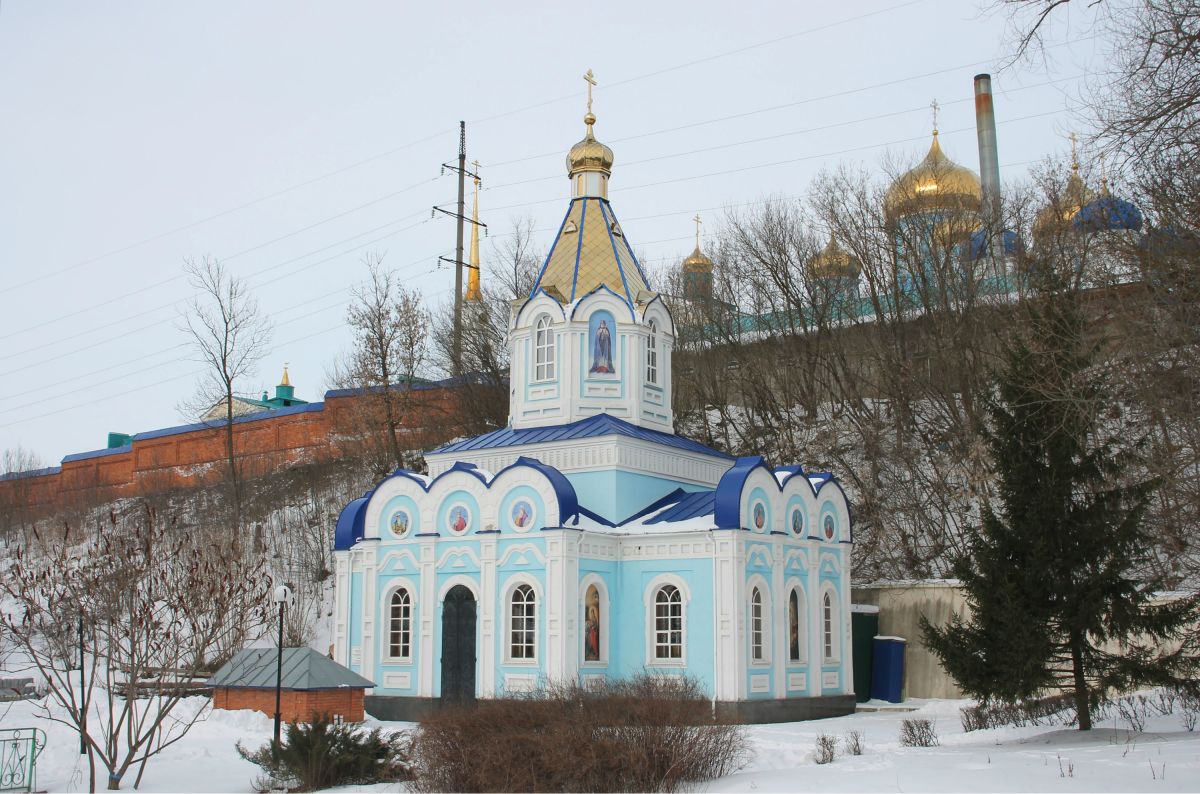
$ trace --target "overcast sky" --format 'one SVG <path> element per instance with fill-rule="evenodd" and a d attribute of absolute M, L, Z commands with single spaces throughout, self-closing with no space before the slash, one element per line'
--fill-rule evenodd
<path fill-rule="evenodd" d="M 469 158 L 482 163 L 481 217 L 497 238 L 519 217 L 533 217 L 544 250 L 566 209 L 565 151 L 582 136 L 586 69 L 596 72 L 596 135 L 616 152 L 610 198 L 629 239 L 654 268 L 690 253 L 695 212 L 715 228 L 724 208 L 774 195 L 801 196 L 816 171 L 846 161 L 876 169 L 885 155 L 916 161 L 928 147 L 931 99 L 940 101 L 943 148 L 952 159 L 978 170 L 971 81 L 978 71 L 994 72 L 1002 179 L 1020 179 L 1038 160 L 1065 154 L 1083 77 L 1103 51 L 1082 15 L 1054 30 L 1049 62 L 999 72 L 1009 50 L 1004 17 L 971 0 L 812 2 L 405 3 L 395 2 L 70 2 L 2 0 L 0 21 L 0 451 L 21 445 L 52 466 L 66 454 L 102 448 L 108 431 L 134 433 L 181 424 L 180 402 L 193 394 L 198 375 L 178 319 L 191 292 L 181 266 L 187 258 L 217 257 L 248 282 L 275 326 L 272 349 L 244 391 L 271 389 L 288 361 L 298 397 L 321 400 L 329 366 L 351 343 L 343 321 L 350 287 L 362 279 L 364 253 L 375 250 L 433 305 L 452 298 L 453 271 L 436 268 L 438 255 L 453 256 L 454 221 L 429 215 L 432 204 L 451 205 L 457 184 L 438 169 L 457 154 L 457 121 L 467 120 Z"/>

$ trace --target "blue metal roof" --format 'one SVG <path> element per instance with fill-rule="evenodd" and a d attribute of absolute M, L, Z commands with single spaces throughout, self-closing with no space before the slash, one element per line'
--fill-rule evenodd
<path fill-rule="evenodd" d="M 675 504 L 646 523 L 650 524 L 683 521 L 714 513 L 715 507 L 715 490 L 705 490 L 703 491 L 684 493 Z"/>
<path fill-rule="evenodd" d="M 66 463 L 96 458 L 125 453 L 131 450 L 132 446 L 128 444 L 122 446 L 66 455 L 62 460 L 62 463 Z"/>
<path fill-rule="evenodd" d="M 350 502 L 340 513 L 335 527 L 334 550 L 345 550 L 350 548 L 360 539 L 364 536 L 366 507 L 373 490 L 365 495 Z"/>
<path fill-rule="evenodd" d="M 430 454 L 441 454 L 591 438 L 609 435 L 620 435 L 678 449 L 728 460 L 733 457 L 685 437 L 641 427 L 603 413 L 568 424 L 518 429 L 504 428 L 479 436 L 452 443 L 435 450 Z"/>

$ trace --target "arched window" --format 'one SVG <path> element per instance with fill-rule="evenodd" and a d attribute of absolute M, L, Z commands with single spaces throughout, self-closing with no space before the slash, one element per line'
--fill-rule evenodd
<path fill-rule="evenodd" d="M 761 590 L 757 587 L 753 587 L 751 595 L 751 657 L 753 661 L 760 662 L 764 660 L 764 635 L 763 600 Z"/>
<path fill-rule="evenodd" d="M 649 334 L 647 338 L 646 353 L 646 379 L 648 384 L 657 384 L 658 367 L 657 346 L 657 323 L 652 319 L 649 323 Z"/>
<path fill-rule="evenodd" d="M 551 326 L 549 317 L 543 316 L 536 322 L 535 343 L 535 380 L 539 381 L 555 379 L 555 341 L 554 332 Z"/>
<path fill-rule="evenodd" d="M 388 620 L 389 658 L 396 659 L 411 659 L 411 597 L 406 589 L 402 588 L 395 591 L 390 598 Z"/>
<path fill-rule="evenodd" d="M 536 596 L 532 587 L 523 583 L 513 590 L 510 605 L 510 657 L 515 660 L 531 660 L 536 658 Z"/>
<path fill-rule="evenodd" d="M 787 619 L 789 642 L 789 661 L 796 662 L 803 661 L 806 638 L 803 628 L 803 610 L 799 588 L 793 588 L 789 594 Z"/>
<path fill-rule="evenodd" d="M 678 588 L 673 585 L 668 584 L 661 587 L 655 595 L 654 656 L 655 660 L 678 660 L 683 658 L 684 635 L 683 604 L 682 595 Z"/>
<path fill-rule="evenodd" d="M 822 606 L 823 646 L 823 660 L 827 662 L 836 660 L 836 654 L 834 616 L 834 607 L 832 591 L 826 591 L 823 597 Z"/>

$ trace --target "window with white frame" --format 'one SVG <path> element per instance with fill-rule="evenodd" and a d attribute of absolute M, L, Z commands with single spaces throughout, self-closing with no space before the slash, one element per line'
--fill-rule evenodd
<path fill-rule="evenodd" d="M 823 642 L 823 661 L 833 661 L 835 657 L 834 610 L 833 595 L 831 591 L 826 591 L 823 596 L 822 607 Z"/>
<path fill-rule="evenodd" d="M 536 596 L 532 587 L 523 583 L 513 590 L 510 603 L 510 658 L 517 660 L 532 660 L 536 658 Z"/>
<path fill-rule="evenodd" d="M 805 656 L 805 640 L 803 603 L 798 586 L 790 591 L 788 602 L 787 620 L 789 643 L 789 649 L 788 660 L 794 662 L 804 661 Z"/>
<path fill-rule="evenodd" d="M 657 384 L 658 367 L 657 346 L 657 321 L 651 320 L 649 324 L 649 334 L 647 338 L 646 355 L 646 379 L 648 384 Z"/>
<path fill-rule="evenodd" d="M 751 595 L 751 657 L 753 661 L 760 662 L 764 660 L 764 634 L 763 599 L 761 591 L 758 587 L 753 587 Z"/>
<path fill-rule="evenodd" d="M 682 594 L 678 588 L 668 583 L 657 590 L 655 595 L 654 614 L 654 659 L 659 660 L 682 660 L 684 639 L 683 634 L 684 619 Z"/>
<path fill-rule="evenodd" d="M 539 381 L 555 379 L 555 338 L 549 317 L 543 316 L 537 322 L 535 328 L 535 380 Z"/>
<path fill-rule="evenodd" d="M 412 602 L 408 589 L 400 588 L 393 593 L 390 599 L 388 621 L 389 657 L 393 659 L 411 659 L 411 612 Z"/>

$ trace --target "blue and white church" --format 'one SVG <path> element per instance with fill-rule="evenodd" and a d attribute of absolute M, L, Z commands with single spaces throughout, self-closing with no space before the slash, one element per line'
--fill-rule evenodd
<path fill-rule="evenodd" d="M 508 427 L 428 452 L 428 476 L 400 469 L 343 509 L 335 533 L 336 594 L 333 633 L 335 659 L 376 683 L 366 709 L 380 718 L 409 719 L 442 702 L 498 697 L 539 688 L 547 681 L 621 678 L 643 673 L 694 677 L 711 696 L 716 708 L 752 721 L 784 721 L 848 713 L 854 709 L 850 624 L 851 511 L 835 477 L 749 457 L 736 459 L 673 432 L 671 367 L 675 328 L 668 305 L 651 289 L 607 195 L 614 153 L 594 137 L 590 97 L 584 136 L 566 156 L 572 198 L 529 297 L 514 302 L 510 319 L 511 398 Z"/>

